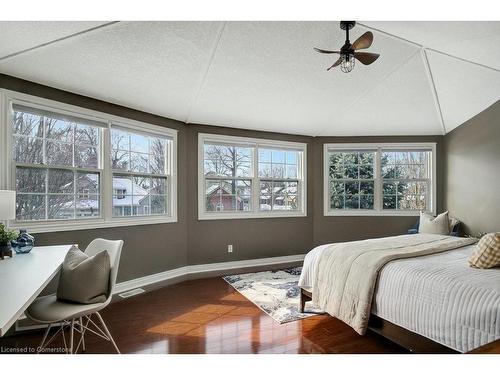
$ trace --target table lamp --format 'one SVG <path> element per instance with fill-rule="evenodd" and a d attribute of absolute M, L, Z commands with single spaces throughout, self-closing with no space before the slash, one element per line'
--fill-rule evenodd
<path fill-rule="evenodd" d="M 0 228 L 3 233 L 4 227 L 1 221 L 6 220 L 4 221 L 15 219 L 15 202 L 16 200 L 15 195 L 15 191 L 0 190 Z M 0 243 L 0 259 L 4 259 L 5 256 L 8 256 L 12 258 L 12 251 L 9 239 L 6 243 Z"/>
<path fill-rule="evenodd" d="M 0 220 L 11 220 L 15 219 L 16 213 L 16 209 L 15 205 L 16 201 L 16 195 L 15 191 L 5 190 L 0 190 Z"/>

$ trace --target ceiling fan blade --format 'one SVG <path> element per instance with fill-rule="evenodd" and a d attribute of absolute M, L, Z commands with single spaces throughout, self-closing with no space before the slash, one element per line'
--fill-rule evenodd
<path fill-rule="evenodd" d="M 331 66 L 326 70 L 328 71 L 333 68 L 339 65 L 340 65 L 342 59 L 340 56 L 339 59 Z"/>
<path fill-rule="evenodd" d="M 370 47 L 373 41 L 373 33 L 369 31 L 367 32 L 366 32 L 355 41 L 352 45 L 352 49 L 356 50 L 365 49 Z"/>
<path fill-rule="evenodd" d="M 329 54 L 340 53 L 340 51 L 333 51 L 325 50 L 314 47 L 314 50 L 320 53 Z"/>
<path fill-rule="evenodd" d="M 380 55 L 379 54 L 364 52 L 355 52 L 354 54 L 355 58 L 365 65 L 369 65 L 376 61 Z"/>

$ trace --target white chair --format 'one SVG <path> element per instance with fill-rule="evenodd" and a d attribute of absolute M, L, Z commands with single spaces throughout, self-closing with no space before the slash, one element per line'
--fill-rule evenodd
<path fill-rule="evenodd" d="M 107 250 L 110 258 L 110 277 L 108 297 L 106 301 L 102 303 L 88 304 L 82 304 L 59 301 L 55 294 L 50 295 L 37 298 L 29 307 L 25 314 L 32 320 L 39 323 L 48 324 L 41 343 L 37 351 L 43 351 L 48 344 L 61 332 L 66 352 L 72 354 L 77 352 L 81 344 L 83 352 L 85 349 L 85 333 L 89 331 L 104 339 L 110 341 L 118 354 L 120 352 L 104 321 L 99 312 L 111 302 L 116 281 L 123 242 L 122 240 L 112 241 L 99 238 L 92 241 L 85 250 L 86 255 L 92 256 L 102 251 Z M 46 341 L 50 330 L 54 325 L 59 325 L 59 328 L 48 341 Z M 80 339 L 76 347 L 74 345 L 74 334 L 76 330 L 80 335 Z M 67 344 L 65 331 L 68 326 L 70 327 L 69 348 Z M 92 315 L 95 315 L 99 321 L 101 327 L 92 320 Z"/>

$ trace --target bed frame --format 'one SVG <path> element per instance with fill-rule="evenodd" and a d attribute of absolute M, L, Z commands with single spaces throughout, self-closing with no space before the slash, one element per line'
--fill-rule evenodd
<path fill-rule="evenodd" d="M 425 337 L 410 331 L 397 325 L 372 314 L 369 321 L 368 329 L 378 334 L 403 347 L 414 353 L 443 354 L 460 353 Z M 300 304 L 300 311 L 304 312 L 305 303 L 312 300 L 312 293 L 302 288 L 301 287 Z"/>

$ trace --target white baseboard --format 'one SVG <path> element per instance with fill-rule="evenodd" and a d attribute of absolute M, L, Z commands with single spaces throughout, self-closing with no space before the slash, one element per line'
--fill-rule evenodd
<path fill-rule="evenodd" d="M 114 294 L 122 293 L 128 290 L 133 289 L 176 278 L 189 275 L 217 271 L 222 271 L 234 269 L 281 264 L 303 261 L 306 254 L 300 254 L 298 255 L 264 258 L 248 260 L 225 262 L 186 266 L 167 271 L 146 276 L 122 282 L 116 284 L 114 290 Z"/>
<path fill-rule="evenodd" d="M 113 293 L 115 295 L 124 292 L 128 290 L 146 286 L 159 282 L 167 280 L 176 278 L 187 275 L 188 267 L 184 266 L 179 268 L 138 278 L 122 282 L 116 284 Z"/>

